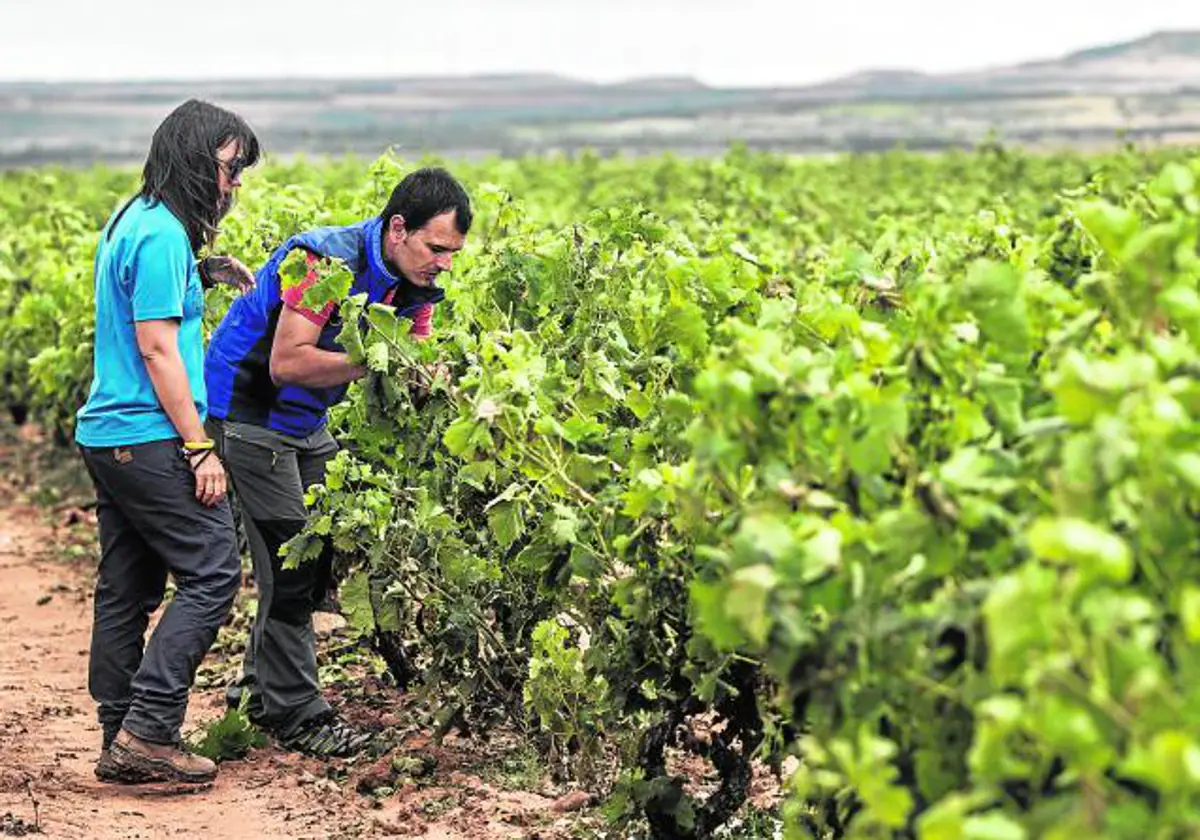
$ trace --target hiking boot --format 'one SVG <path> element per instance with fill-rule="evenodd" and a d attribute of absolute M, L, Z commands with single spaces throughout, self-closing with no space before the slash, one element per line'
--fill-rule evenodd
<path fill-rule="evenodd" d="M 206 758 L 188 753 L 177 745 L 155 744 L 136 737 L 126 730 L 121 730 L 109 750 L 109 763 L 106 767 L 106 773 L 111 768 L 115 775 L 127 783 L 172 782 L 191 784 L 202 784 L 212 782 L 218 772 L 215 763 Z M 98 763 L 97 776 L 100 770 Z"/>
<path fill-rule="evenodd" d="M 121 768 L 113 761 L 111 754 L 111 746 L 120 730 L 120 725 L 114 726 L 110 724 L 102 727 L 102 746 L 98 760 L 94 768 L 94 774 L 99 781 L 110 783 L 125 783 L 121 772 Z"/>
<path fill-rule="evenodd" d="M 284 748 L 320 758 L 347 758 L 357 755 L 370 745 L 374 738 L 373 734 L 356 727 L 337 716 L 335 712 L 329 711 L 302 724 L 297 731 L 286 737 L 279 738 L 280 743 Z"/>
<path fill-rule="evenodd" d="M 94 770 L 94 774 L 99 781 L 119 784 L 126 782 L 120 766 L 116 764 L 112 757 L 110 748 L 106 746 L 102 749 Z"/>

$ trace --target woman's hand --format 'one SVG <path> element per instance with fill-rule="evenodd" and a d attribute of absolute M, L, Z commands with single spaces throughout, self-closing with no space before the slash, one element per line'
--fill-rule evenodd
<path fill-rule="evenodd" d="M 230 256 L 212 256 L 203 260 L 201 264 L 201 275 L 208 287 L 215 285 L 226 285 L 234 287 L 243 293 L 250 291 L 255 287 L 255 281 L 254 274 L 245 265 L 235 258 Z"/>
<path fill-rule="evenodd" d="M 215 452 L 210 449 L 198 452 L 190 453 L 186 456 L 196 479 L 196 497 L 203 505 L 211 507 L 217 505 L 225 498 L 227 489 L 227 478 L 222 464 Z"/>

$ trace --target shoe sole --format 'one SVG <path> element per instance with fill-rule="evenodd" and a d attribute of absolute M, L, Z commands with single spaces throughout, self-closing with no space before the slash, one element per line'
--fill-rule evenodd
<path fill-rule="evenodd" d="M 316 759 L 350 759 L 370 754 L 370 749 L 372 745 L 372 740 L 356 745 L 345 751 L 326 751 L 316 750 L 295 744 L 285 740 L 276 738 L 276 743 L 285 751 L 292 752 Z"/>
<path fill-rule="evenodd" d="M 97 763 L 94 769 L 95 777 L 102 782 L 112 784 L 138 784 L 142 781 L 138 775 L 125 769 L 111 758 L 106 750 Z"/>
<path fill-rule="evenodd" d="M 110 765 L 103 767 L 97 766 L 95 770 L 95 778 L 103 784 L 138 787 L 141 793 L 152 793 L 166 795 L 199 793 L 213 788 L 213 782 L 185 782 L 177 781 L 165 782 L 155 778 L 148 778 L 141 773 Z"/>
<path fill-rule="evenodd" d="M 116 743 L 110 749 L 111 757 L 105 770 L 106 774 L 111 774 L 113 780 L 123 784 L 174 783 L 191 785 L 208 784 L 214 781 L 217 774 L 215 768 L 212 772 L 190 773 L 179 768 L 166 759 L 160 759 L 136 753 Z M 96 773 L 99 778 L 101 769 L 98 763 Z"/>

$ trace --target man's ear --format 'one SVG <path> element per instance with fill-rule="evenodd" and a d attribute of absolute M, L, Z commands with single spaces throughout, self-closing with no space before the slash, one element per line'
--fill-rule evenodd
<path fill-rule="evenodd" d="M 389 225 L 389 233 L 401 239 L 408 232 L 405 221 L 402 215 L 396 214 L 391 218 Z"/>

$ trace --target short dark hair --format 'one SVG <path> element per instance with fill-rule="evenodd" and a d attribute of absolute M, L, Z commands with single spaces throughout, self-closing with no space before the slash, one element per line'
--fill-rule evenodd
<path fill-rule="evenodd" d="M 189 99 L 171 112 L 155 131 L 143 172 L 142 197 L 165 204 L 185 227 L 193 252 L 198 253 L 202 246 L 211 244 L 216 235 L 220 219 L 228 209 L 220 206 L 217 151 L 236 138 L 240 144 L 239 154 L 249 167 L 257 163 L 260 153 L 259 141 L 249 125 L 238 115 L 204 101 Z"/>
<path fill-rule="evenodd" d="M 381 217 L 385 228 L 389 226 L 393 217 L 400 214 L 408 230 L 417 230 L 423 227 L 433 218 L 451 210 L 455 211 L 455 222 L 458 232 L 465 235 L 469 232 L 473 217 L 468 194 L 463 187 L 449 172 L 442 168 L 427 167 L 415 171 L 406 176 L 394 189 Z"/>

